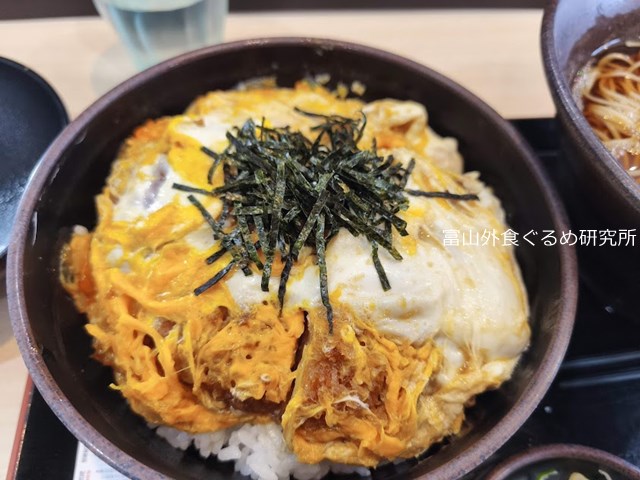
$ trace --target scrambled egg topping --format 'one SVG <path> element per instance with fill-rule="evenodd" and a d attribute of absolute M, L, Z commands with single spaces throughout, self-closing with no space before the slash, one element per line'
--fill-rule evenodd
<path fill-rule="evenodd" d="M 445 243 L 446 230 L 479 235 L 489 230 L 499 235 L 507 229 L 499 202 L 474 173 L 461 174 L 462 164 L 455 140 L 441 138 L 428 128 L 425 107 L 409 101 L 381 100 L 366 104 L 359 100 L 339 98 L 320 86 L 301 81 L 294 89 L 272 88 L 212 92 L 196 100 L 184 115 L 151 120 L 138 128 L 122 147 L 103 192 L 97 197 L 98 223 L 93 233 L 77 228 L 62 255 L 62 282 L 89 320 L 86 329 L 94 339 L 95 358 L 114 369 L 116 387 L 134 410 L 151 423 L 168 425 L 192 433 L 208 432 L 244 423 L 280 422 L 287 444 L 302 462 L 313 463 L 326 460 L 372 467 L 384 460 L 415 456 L 439 440 L 460 430 L 465 408 L 480 393 L 507 380 L 529 340 L 527 299 L 511 247 L 498 243 L 479 246 Z M 402 162 L 417 160 L 409 188 L 479 194 L 480 201 L 460 202 L 411 196 L 409 209 L 401 214 L 408 223 L 409 236 L 393 238 L 405 260 L 397 262 L 382 250 L 379 254 L 393 288 L 384 293 L 372 264 L 369 243 L 342 230 L 327 246 L 329 294 L 334 310 L 334 333 L 329 335 L 325 311 L 320 302 L 316 258 L 309 249 L 303 250 L 291 276 L 282 315 L 277 304 L 277 280 L 283 264 L 276 258 L 270 292 L 261 292 L 258 272 L 249 278 L 237 271 L 197 297 L 192 292 L 230 261 L 227 254 L 209 267 L 203 259 L 219 248 L 199 212 L 185 199 L 187 195 L 171 188 L 174 181 L 208 189 L 207 174 L 212 160 L 199 149 L 202 145 L 219 152 L 227 147 L 226 131 L 251 119 L 278 127 L 287 125 L 313 138 L 311 127 L 320 120 L 294 112 L 293 106 L 308 111 L 356 118 L 362 110 L 368 118 L 360 148 L 369 148 L 375 139 L 380 152 Z M 214 217 L 221 213 L 221 201 L 209 196 L 200 200 Z M 213 186 L 224 184 L 220 168 L 213 177 Z"/>

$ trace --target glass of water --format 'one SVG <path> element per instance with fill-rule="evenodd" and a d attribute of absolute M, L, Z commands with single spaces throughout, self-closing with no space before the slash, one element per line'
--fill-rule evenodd
<path fill-rule="evenodd" d="M 208 45 L 222 42 L 225 18 L 228 8 L 228 0 L 93 0 L 100 14 L 111 22 L 132 57 L 137 68 L 143 69 L 176 55 Z"/>

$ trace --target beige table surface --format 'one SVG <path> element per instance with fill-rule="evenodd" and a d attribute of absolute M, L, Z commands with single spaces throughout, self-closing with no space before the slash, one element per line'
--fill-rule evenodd
<path fill-rule="evenodd" d="M 429 66 L 454 79 L 479 96 L 507 118 L 544 117 L 553 115 L 554 110 L 545 82 L 539 50 L 540 10 L 406 10 L 377 12 L 362 11 L 285 13 L 235 14 L 229 15 L 225 39 L 232 40 L 263 36 L 310 36 L 329 37 L 358 42 L 385 49 L 405 56 Z M 34 69 L 53 85 L 61 96 L 72 117 L 78 114 L 99 96 L 135 72 L 108 23 L 96 18 L 72 18 L 20 21 L 0 21 L 0 56 L 11 58 Z M 2 392 L 0 396 L 0 476 L 7 469 L 27 373 L 11 333 L 4 288 L 0 286 L 0 376 Z"/>

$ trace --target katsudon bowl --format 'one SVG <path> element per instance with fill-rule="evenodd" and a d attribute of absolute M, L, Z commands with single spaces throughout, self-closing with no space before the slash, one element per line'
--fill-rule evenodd
<path fill-rule="evenodd" d="M 246 80 L 274 76 L 279 86 L 290 86 L 299 79 L 329 73 L 332 85 L 357 81 L 366 86 L 365 100 L 385 98 L 411 99 L 427 106 L 430 124 L 439 133 L 457 138 L 468 170 L 477 170 L 502 202 L 510 227 L 517 232 L 552 230 L 559 232 L 569 230 L 561 203 L 532 152 L 513 127 L 480 100 L 450 80 L 421 65 L 389 53 L 362 46 L 328 40 L 295 38 L 242 41 L 191 52 L 145 71 L 112 90 L 81 114 L 50 147 L 29 183 L 19 211 L 9 253 L 7 282 L 11 318 L 21 352 L 38 389 L 56 414 L 75 436 L 108 463 L 131 478 L 220 479 L 241 478 L 231 464 L 202 459 L 193 449 L 175 450 L 132 412 L 123 398 L 108 386 L 113 382 L 112 370 L 91 359 L 92 344 L 83 327 L 86 322 L 60 284 L 59 254 L 74 225 L 96 226 L 95 196 L 101 191 L 122 141 L 147 119 L 180 113 L 199 95 L 212 90 L 233 88 Z M 522 242 L 515 251 L 529 298 L 531 341 L 511 379 L 498 389 L 482 394 L 467 411 L 467 419 L 461 433 L 413 459 L 379 466 L 371 475 L 377 479 L 456 479 L 471 471 L 500 447 L 527 419 L 548 389 L 565 353 L 572 330 L 577 294 L 576 260 L 572 246 Z"/>

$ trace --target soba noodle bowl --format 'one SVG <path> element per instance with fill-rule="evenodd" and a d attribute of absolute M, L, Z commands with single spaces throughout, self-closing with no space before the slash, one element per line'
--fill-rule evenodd
<path fill-rule="evenodd" d="M 629 53 L 615 51 L 605 55 L 587 67 L 576 83 L 576 96 L 581 102 L 584 115 L 596 134 L 606 147 L 636 181 L 640 184 L 640 51 Z"/>

